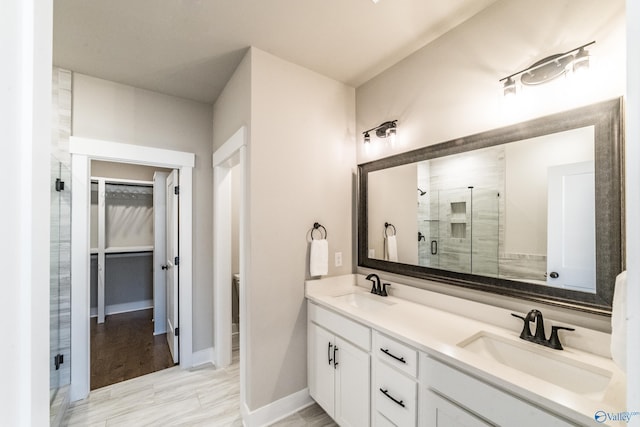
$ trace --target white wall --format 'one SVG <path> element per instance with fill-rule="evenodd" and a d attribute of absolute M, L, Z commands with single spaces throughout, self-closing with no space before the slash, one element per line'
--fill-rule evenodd
<path fill-rule="evenodd" d="M 488 8 L 361 86 L 357 90 L 357 127 L 359 132 L 390 119 L 399 119 L 396 146 L 366 152 L 363 143 L 358 144 L 358 163 L 480 132 L 528 119 L 623 95 L 625 88 L 625 27 L 624 0 L 600 1 L 544 0 L 533 2 L 499 0 Z M 593 40 L 597 40 L 590 51 L 596 58 L 590 74 L 593 83 L 585 87 L 568 85 L 527 91 L 527 96 L 517 97 L 516 104 L 506 105 L 498 80 L 526 67 L 548 55 L 572 49 Z"/>
<path fill-rule="evenodd" d="M 0 129 L 3 166 L 0 170 L 0 179 L 6 184 L 2 202 L 11 209 L 2 209 L 0 220 L 3 226 L 0 248 L 1 279 L 3 296 L 0 300 L 0 311 L 5 319 L 11 319 L 4 332 L 0 362 L 4 368 L 0 382 L 0 425 L 15 426 L 34 426 L 49 425 L 49 252 L 50 174 L 52 65 L 51 61 L 52 3 L 47 1 L 29 0 L 2 1 L 0 16 L 0 56 L 4 60 L 0 72 Z"/>
<path fill-rule="evenodd" d="M 505 145 L 505 216 L 504 220 L 505 236 L 504 246 L 500 252 L 543 255 L 547 253 L 547 192 L 548 185 L 547 172 L 549 167 L 565 164 L 594 160 L 594 130 L 592 126 L 516 142 Z"/>
<path fill-rule="evenodd" d="M 252 64 L 251 59 L 251 55 L 248 51 L 221 93 L 215 103 L 213 109 L 213 153 L 219 148 L 241 127 L 245 126 L 249 133 L 248 138 L 250 138 L 251 120 L 251 70 Z"/>
<path fill-rule="evenodd" d="M 306 388 L 306 309 L 304 297 L 304 281 L 308 276 L 308 231 L 316 220 L 327 227 L 331 262 L 336 251 L 342 252 L 343 266 L 338 268 L 331 263 L 329 275 L 350 273 L 352 269 L 352 192 L 355 157 L 354 143 L 355 125 L 355 94 L 352 88 L 256 49 L 252 47 L 214 106 L 214 151 L 243 124 L 249 128 L 249 232 L 250 262 L 244 282 L 247 289 L 247 308 L 250 312 L 247 327 L 247 404 L 251 411 Z"/>
<path fill-rule="evenodd" d="M 640 49 L 640 28 L 637 24 L 640 20 L 640 2 L 633 0 L 627 0 L 627 53 L 628 59 L 627 66 L 626 133 L 626 177 L 627 259 L 628 277 L 627 300 L 627 374 L 630 379 L 627 383 L 627 410 L 633 411 L 640 406 L 640 366 L 637 362 L 640 358 L 640 314 L 638 310 L 640 306 L 640 266 L 637 261 L 640 257 L 640 189 L 640 77 L 640 57 L 638 53 Z M 631 420 L 628 426 L 640 426 L 640 417 L 635 416 Z"/>
<path fill-rule="evenodd" d="M 77 136 L 195 153 L 196 160 L 193 175 L 194 212 L 193 235 L 193 351 L 212 347 L 212 274 L 211 270 L 212 246 L 211 236 L 212 224 L 212 170 L 211 166 L 212 106 L 116 83 L 80 74 L 74 72 L 73 105 L 73 135 Z"/>
<path fill-rule="evenodd" d="M 398 262 L 409 264 L 418 264 L 418 243 L 417 239 L 418 227 L 417 191 L 418 181 L 418 171 L 417 164 L 411 164 L 374 172 L 369 174 L 368 181 L 369 190 L 368 199 L 368 217 L 369 221 L 368 238 L 368 251 L 375 250 L 373 258 L 384 259 L 384 241 L 385 229 L 384 224 L 388 222 L 395 226 L 397 235 L 397 246 Z M 393 228 L 389 228 L 387 235 L 393 234 Z"/>
<path fill-rule="evenodd" d="M 366 151 L 359 138 L 357 158 L 358 163 L 492 129 L 525 120 L 620 96 L 625 93 L 626 62 L 625 41 L 625 0 L 599 1 L 544 0 L 535 2 L 500 0 L 488 8 L 361 86 L 356 91 L 357 130 L 361 132 L 385 120 L 398 119 L 398 133 L 396 145 Z M 519 70 L 548 55 L 569 50 L 596 39 L 591 52 L 595 57 L 588 85 L 553 85 L 526 91 L 516 98 L 514 104 L 508 104 L 502 93 L 499 79 Z M 511 308 L 513 301 L 498 296 L 424 283 L 425 287 Z M 580 314 L 577 319 L 582 325 L 604 330 L 610 330 L 609 318 Z M 575 314 L 549 307 L 545 311 L 559 320 L 568 319 Z"/>
<path fill-rule="evenodd" d="M 92 160 L 91 165 L 91 170 L 92 176 L 145 181 L 152 181 L 155 171 L 171 173 L 171 169 L 139 165 Z"/>

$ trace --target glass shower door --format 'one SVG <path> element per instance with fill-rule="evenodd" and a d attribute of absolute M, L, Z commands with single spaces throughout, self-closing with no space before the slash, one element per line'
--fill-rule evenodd
<path fill-rule="evenodd" d="M 499 192 L 494 189 L 473 188 L 472 193 L 472 261 L 471 272 L 474 274 L 493 277 L 498 277 L 499 271 Z"/>
<path fill-rule="evenodd" d="M 59 275 L 59 264 L 60 252 L 59 248 L 60 236 L 60 192 L 56 190 L 56 186 L 60 186 L 61 179 L 60 174 L 61 163 L 52 157 L 51 168 L 51 191 L 50 244 L 50 360 L 50 403 L 52 403 L 60 384 L 60 371 L 55 369 L 55 358 L 58 353 L 60 339 L 59 290 L 60 286 Z"/>
<path fill-rule="evenodd" d="M 71 255 L 70 251 L 71 237 L 71 213 L 70 170 L 52 155 L 51 168 L 51 174 L 50 259 L 50 392 L 50 401 L 52 409 L 59 390 L 70 383 L 70 352 L 71 284 Z"/>

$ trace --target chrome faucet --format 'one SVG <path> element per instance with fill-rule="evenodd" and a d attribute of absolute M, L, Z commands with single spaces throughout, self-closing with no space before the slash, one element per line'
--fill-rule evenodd
<path fill-rule="evenodd" d="M 368 280 L 372 282 L 372 288 L 370 292 L 377 295 L 381 295 L 382 293 L 381 287 L 381 283 L 380 279 L 378 275 L 374 273 L 372 273 L 367 276 L 366 275 L 366 280 Z"/>
<path fill-rule="evenodd" d="M 525 316 L 523 316 L 512 313 L 512 316 L 522 319 L 524 322 L 523 329 L 520 335 L 521 339 L 562 351 L 563 348 L 560 342 L 558 334 L 558 330 L 564 330 L 573 331 L 576 329 L 562 326 L 552 326 L 552 332 L 549 339 L 546 338 L 543 316 L 540 310 L 533 309 Z M 536 322 L 536 328 L 535 335 L 532 335 L 529 324 L 532 320 Z"/>

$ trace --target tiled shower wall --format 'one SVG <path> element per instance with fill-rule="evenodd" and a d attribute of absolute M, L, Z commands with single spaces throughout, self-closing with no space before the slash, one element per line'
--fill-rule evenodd
<path fill-rule="evenodd" d="M 505 150 L 501 147 L 494 147 L 418 163 L 418 188 L 428 192 L 424 195 L 418 194 L 418 222 L 419 230 L 425 238 L 419 242 L 419 264 L 423 266 L 518 280 L 537 280 L 543 282 L 546 269 L 546 256 L 537 254 L 508 253 L 504 251 L 505 231 L 504 219 L 506 214 L 505 201 Z M 431 243 L 434 239 L 438 242 L 437 255 L 431 255 Z M 452 211 L 458 204 L 464 211 L 458 214 Z M 459 235 L 455 235 L 453 226 L 458 226 Z M 474 186 L 473 192 L 469 191 L 468 186 Z M 474 224 L 471 231 L 470 223 Z"/>
<path fill-rule="evenodd" d="M 50 379 L 51 397 L 54 398 L 58 389 L 70 383 L 71 350 L 70 333 L 71 305 L 71 188 L 69 141 L 71 131 L 72 75 L 70 71 L 53 67 L 52 76 L 52 138 L 51 161 L 51 203 L 51 237 L 50 244 L 51 258 L 50 281 L 50 320 L 51 330 Z M 55 367 L 54 357 L 60 353 L 64 360 L 57 371 Z M 60 191 L 55 190 L 56 177 L 64 182 L 64 189 Z M 52 416 L 55 411 L 52 401 Z"/>

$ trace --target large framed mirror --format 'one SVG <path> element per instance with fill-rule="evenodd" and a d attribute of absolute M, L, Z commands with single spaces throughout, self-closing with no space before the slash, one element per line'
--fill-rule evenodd
<path fill-rule="evenodd" d="M 622 102 L 619 98 L 434 145 L 359 165 L 358 224 L 358 266 L 369 268 L 602 314 L 610 314 L 615 278 L 624 268 L 623 151 Z"/>

